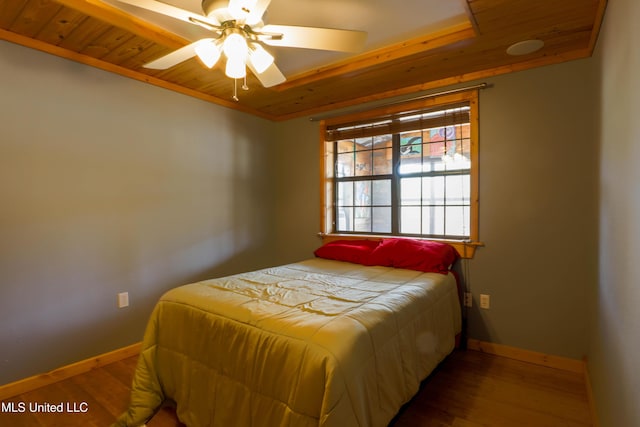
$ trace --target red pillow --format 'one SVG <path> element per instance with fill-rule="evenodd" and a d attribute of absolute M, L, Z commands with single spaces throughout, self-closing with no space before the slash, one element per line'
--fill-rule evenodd
<path fill-rule="evenodd" d="M 317 249 L 314 253 L 317 257 L 336 260 L 369 265 L 368 260 L 372 252 L 380 243 L 379 241 L 358 239 L 356 240 L 338 240 L 330 242 Z"/>
<path fill-rule="evenodd" d="M 367 265 L 377 265 L 416 270 L 424 272 L 434 272 L 444 274 L 448 272 L 452 264 L 458 259 L 459 255 L 454 247 L 448 244 L 440 242 L 424 240 L 404 239 L 399 238 L 397 239 L 386 239 L 376 247 L 370 256 Z"/>

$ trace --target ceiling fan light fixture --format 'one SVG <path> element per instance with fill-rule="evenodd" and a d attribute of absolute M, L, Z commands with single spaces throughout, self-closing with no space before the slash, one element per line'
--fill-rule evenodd
<path fill-rule="evenodd" d="M 205 43 L 199 43 L 194 49 L 196 54 L 201 61 L 206 67 L 211 68 L 217 63 L 221 55 L 222 49 L 222 44 L 218 41 L 207 40 Z"/>
<path fill-rule="evenodd" d="M 228 0 L 203 0 L 201 4 L 204 15 L 221 23 L 233 19 L 233 18 L 229 12 L 228 7 Z"/>
<path fill-rule="evenodd" d="M 258 74 L 262 73 L 274 63 L 274 57 L 268 52 L 260 45 L 256 43 L 252 43 L 249 49 L 249 59 L 253 67 Z"/>
<path fill-rule="evenodd" d="M 243 58 L 230 58 L 228 57 L 225 70 L 225 74 L 230 78 L 237 79 L 246 77 L 246 64 Z"/>
<path fill-rule="evenodd" d="M 224 38 L 223 46 L 223 50 L 227 58 L 231 60 L 242 60 L 244 61 L 248 54 L 248 47 L 246 39 L 242 35 L 237 32 L 232 32 Z"/>
<path fill-rule="evenodd" d="M 202 14 L 196 13 L 168 4 L 161 0 L 114 0 L 119 2 L 202 27 L 214 35 L 209 38 L 202 38 L 143 65 L 146 68 L 165 70 L 196 56 L 207 68 L 213 68 L 223 54 L 226 59 L 225 75 L 234 79 L 234 89 L 237 85 L 237 79 L 246 79 L 248 67 L 265 89 L 286 82 L 286 78 L 275 64 L 273 56 L 264 49 L 263 45 L 347 52 L 358 52 L 363 48 L 366 40 L 366 32 L 360 31 L 286 25 L 264 25 L 263 19 L 271 0 L 201 0 Z M 238 98 L 234 92 L 234 100 Z"/>

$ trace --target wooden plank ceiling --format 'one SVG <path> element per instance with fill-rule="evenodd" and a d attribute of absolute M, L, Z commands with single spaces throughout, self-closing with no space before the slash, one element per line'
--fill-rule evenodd
<path fill-rule="evenodd" d="M 152 70 L 143 68 L 143 64 L 188 43 L 188 41 L 96 0 L 1 0 L 0 5 L 0 39 L 23 45 L 183 93 L 272 120 L 283 120 L 443 86 L 590 56 L 593 50 L 607 0 L 467 0 L 469 13 L 468 23 L 359 55 L 346 62 L 332 64 L 306 73 L 288 77 L 284 84 L 264 89 L 252 75 L 248 76 L 249 91 L 242 92 L 239 103 L 232 100 L 233 84 L 218 66 L 209 71 L 194 58 L 167 70 Z M 523 56 L 509 56 L 505 49 L 513 43 L 529 39 L 539 39 L 545 42 L 543 50 Z"/>

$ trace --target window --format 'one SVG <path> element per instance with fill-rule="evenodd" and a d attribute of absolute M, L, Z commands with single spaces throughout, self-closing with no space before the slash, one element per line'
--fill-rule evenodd
<path fill-rule="evenodd" d="M 477 92 L 473 91 L 422 100 L 350 116 L 323 121 L 323 232 L 329 234 L 354 234 L 408 236 L 454 240 L 477 240 Z"/>

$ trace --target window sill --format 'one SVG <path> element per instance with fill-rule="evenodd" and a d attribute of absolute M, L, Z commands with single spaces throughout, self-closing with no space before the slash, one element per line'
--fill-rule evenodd
<path fill-rule="evenodd" d="M 467 259 L 473 258 L 475 253 L 476 248 L 484 246 L 483 242 L 456 240 L 422 238 L 416 237 L 410 237 L 419 240 L 430 240 L 448 243 L 456 249 L 462 258 Z M 381 240 L 385 238 L 404 238 L 401 236 L 377 235 L 365 234 L 349 234 L 327 233 L 318 233 L 318 235 L 322 240 L 322 244 L 337 240 L 365 239 L 372 240 Z"/>

